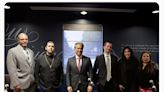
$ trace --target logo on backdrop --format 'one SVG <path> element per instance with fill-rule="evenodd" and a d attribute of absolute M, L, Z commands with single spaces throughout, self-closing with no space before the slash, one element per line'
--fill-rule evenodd
<path fill-rule="evenodd" d="M 16 26 L 12 27 L 8 24 L 7 25 L 5 33 L 5 43 L 6 41 L 5 46 L 7 47 L 11 47 L 17 44 L 17 38 L 18 34 L 22 32 L 27 34 L 30 39 L 29 38 L 29 43 L 36 42 L 39 38 L 39 33 L 38 33 L 35 31 L 29 31 L 28 27 L 14 27 Z"/>

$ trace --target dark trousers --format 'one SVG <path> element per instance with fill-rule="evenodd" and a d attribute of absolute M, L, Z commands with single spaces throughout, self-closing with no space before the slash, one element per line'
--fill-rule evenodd
<path fill-rule="evenodd" d="M 40 86 L 39 91 L 40 92 L 59 92 L 59 88 L 48 88 L 46 89 Z"/>
<path fill-rule="evenodd" d="M 78 89 L 80 92 L 87 92 L 87 85 L 85 85 L 79 84 L 78 87 L 79 88 L 75 91 L 73 92 L 77 92 Z"/>
<path fill-rule="evenodd" d="M 115 88 L 116 89 L 114 84 L 112 80 L 108 81 L 107 80 L 104 86 L 100 84 L 98 86 L 98 92 L 115 92 Z"/>

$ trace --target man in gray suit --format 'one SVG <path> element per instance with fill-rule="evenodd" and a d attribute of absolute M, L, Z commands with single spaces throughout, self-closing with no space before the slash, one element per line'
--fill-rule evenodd
<path fill-rule="evenodd" d="M 84 45 L 82 45 L 84 44 L 80 42 L 76 42 L 74 48 L 75 52 L 75 56 L 72 57 L 68 59 L 67 65 L 66 76 L 67 91 L 70 92 L 91 92 L 93 91 L 92 84 L 92 75 L 93 77 L 92 71 L 92 67 L 90 58 L 83 55 L 82 54 Z M 89 78 L 89 82 L 88 80 Z"/>
<path fill-rule="evenodd" d="M 11 48 L 8 52 L 7 59 L 7 67 L 9 74 L 11 82 L 10 84 L 10 88 L 14 90 L 14 92 L 35 92 L 35 91 L 34 74 L 33 76 L 34 72 L 34 59 L 33 55 L 34 55 L 33 51 L 27 47 L 28 41 L 28 36 L 24 33 L 20 33 L 18 36 L 18 42 L 19 44 L 15 47 Z"/>

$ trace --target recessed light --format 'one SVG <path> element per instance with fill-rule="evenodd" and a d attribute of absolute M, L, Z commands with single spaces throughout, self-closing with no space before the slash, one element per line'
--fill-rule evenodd
<path fill-rule="evenodd" d="M 88 13 L 86 11 L 82 11 L 80 12 L 82 15 L 86 15 Z"/>
<path fill-rule="evenodd" d="M 154 13 L 152 14 L 159 13 L 159 10 L 155 10 L 151 12 Z"/>
<path fill-rule="evenodd" d="M 4 8 L 6 9 L 10 9 L 10 6 L 5 5 Z"/>

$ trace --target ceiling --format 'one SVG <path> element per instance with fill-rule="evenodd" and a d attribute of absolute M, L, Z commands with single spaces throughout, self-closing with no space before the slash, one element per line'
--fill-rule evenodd
<path fill-rule="evenodd" d="M 143 12 L 147 13 L 148 12 L 152 12 L 154 10 L 158 10 L 159 8 L 158 4 L 156 3 L 150 2 L 152 3 L 123 3 L 119 2 L 121 3 L 7 3 L 6 5 L 11 7 L 12 10 L 23 10 L 21 9 L 28 10 L 26 9 L 31 10 L 36 10 L 53 11 L 79 11 L 84 10 L 94 12 L 111 12 L 130 13 L 139 12 Z"/>
<path fill-rule="evenodd" d="M 117 23 L 124 24 L 129 24 L 133 23 L 151 25 L 157 25 L 158 27 L 159 14 L 152 14 L 152 11 L 157 10 L 159 10 L 159 7 L 157 3 L 149 2 L 151 3 L 125 3 L 121 2 L 117 3 L 105 3 L 101 2 L 103 3 L 6 3 L 7 6 L 10 6 L 10 9 L 5 9 L 5 18 L 6 22 L 9 21 L 37 21 L 39 22 L 43 20 L 50 22 L 51 21 L 57 21 L 58 23 L 61 21 L 68 21 L 76 19 L 87 19 L 95 21 L 97 21 L 100 23 L 109 23 L 114 24 L 112 23 L 119 24 Z M 84 10 L 88 11 L 88 15 L 84 16 L 79 13 L 81 11 Z"/>

